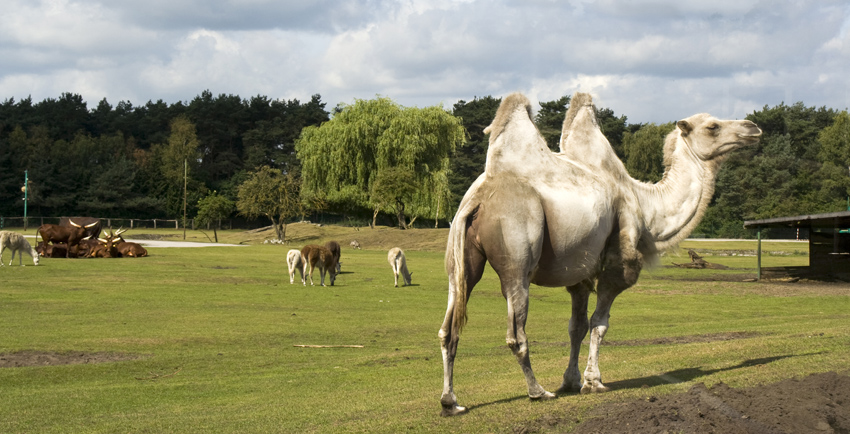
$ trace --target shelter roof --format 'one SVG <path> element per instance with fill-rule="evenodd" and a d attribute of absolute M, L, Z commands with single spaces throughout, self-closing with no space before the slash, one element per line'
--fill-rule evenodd
<path fill-rule="evenodd" d="M 760 227 L 768 228 L 773 227 L 808 227 L 813 225 L 846 226 L 850 226 L 850 211 L 841 211 L 841 212 L 783 217 L 744 221 L 744 228 L 748 229 L 752 229 Z"/>

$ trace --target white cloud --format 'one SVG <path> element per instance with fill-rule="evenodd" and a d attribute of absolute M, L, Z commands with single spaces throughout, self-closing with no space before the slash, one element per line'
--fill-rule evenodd
<path fill-rule="evenodd" d="M 557 2 L 548 0 L 441 0 L 427 1 L 358 0 L 351 2 L 286 0 L 155 0 L 144 2 L 121 0 L 11 0 L 0 31 L 0 97 L 55 97 L 64 92 L 80 93 L 92 106 L 105 96 L 111 103 L 128 99 L 136 103 L 160 99 L 170 103 L 189 100 L 204 90 L 250 97 L 259 93 L 273 98 L 306 99 L 318 92 L 329 106 L 382 94 L 404 105 L 449 105 L 478 96 L 503 96 L 518 89 L 539 100 L 552 100 L 579 90 L 593 92 L 597 102 L 634 122 L 667 122 L 704 110 L 720 116 L 743 117 L 750 111 L 782 102 L 845 108 L 850 91 L 846 73 L 850 66 L 850 6 L 840 0 L 762 2 L 758 0 L 616 2 L 611 0 Z"/>

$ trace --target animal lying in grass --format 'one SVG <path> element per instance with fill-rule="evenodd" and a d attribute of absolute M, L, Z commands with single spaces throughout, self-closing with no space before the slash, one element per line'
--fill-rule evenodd
<path fill-rule="evenodd" d="M 34 265 L 39 265 L 39 256 L 37 252 L 21 234 L 10 231 L 0 231 L 0 266 L 3 266 L 2 257 L 3 250 L 4 252 L 7 248 L 13 253 L 9 263 L 10 267 L 11 265 L 16 253 L 18 253 L 19 261 L 19 265 L 23 266 L 22 261 L 22 256 L 24 252 L 28 253 L 32 258 Z"/>
<path fill-rule="evenodd" d="M 408 271 L 405 258 L 404 253 L 400 248 L 394 247 L 388 251 L 388 261 L 392 268 L 394 276 L 394 286 L 398 288 L 398 282 L 399 274 L 401 274 L 403 278 L 403 284 L 407 286 L 411 285 L 411 280 L 412 274 Z"/>

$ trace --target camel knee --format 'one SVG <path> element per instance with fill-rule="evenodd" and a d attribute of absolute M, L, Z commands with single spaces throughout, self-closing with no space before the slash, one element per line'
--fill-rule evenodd
<path fill-rule="evenodd" d="M 513 354 L 520 358 L 524 358 L 528 353 L 528 347 L 526 342 L 520 342 L 515 339 L 507 339 L 506 341 L 507 345 L 511 350 Z"/>

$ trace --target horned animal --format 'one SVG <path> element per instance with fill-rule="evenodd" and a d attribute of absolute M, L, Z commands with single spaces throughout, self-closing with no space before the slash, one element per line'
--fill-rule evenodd
<path fill-rule="evenodd" d="M 51 224 L 43 224 L 38 228 L 38 232 L 42 239 L 46 243 L 67 243 L 69 247 L 66 251 L 66 258 L 69 257 L 71 248 L 79 243 L 79 241 L 86 237 L 86 230 L 100 224 L 98 222 L 94 222 L 88 225 L 83 226 L 75 223 L 73 220 L 69 220 L 71 227 Z"/>
<path fill-rule="evenodd" d="M 17 252 L 19 259 L 19 265 L 23 267 L 22 260 L 22 255 L 25 252 L 31 256 L 35 266 L 39 265 L 39 254 L 22 235 L 16 232 L 8 231 L 0 231 L 0 266 L 3 266 L 2 257 L 2 252 L 8 248 L 13 253 L 9 263 L 10 267 Z"/>

